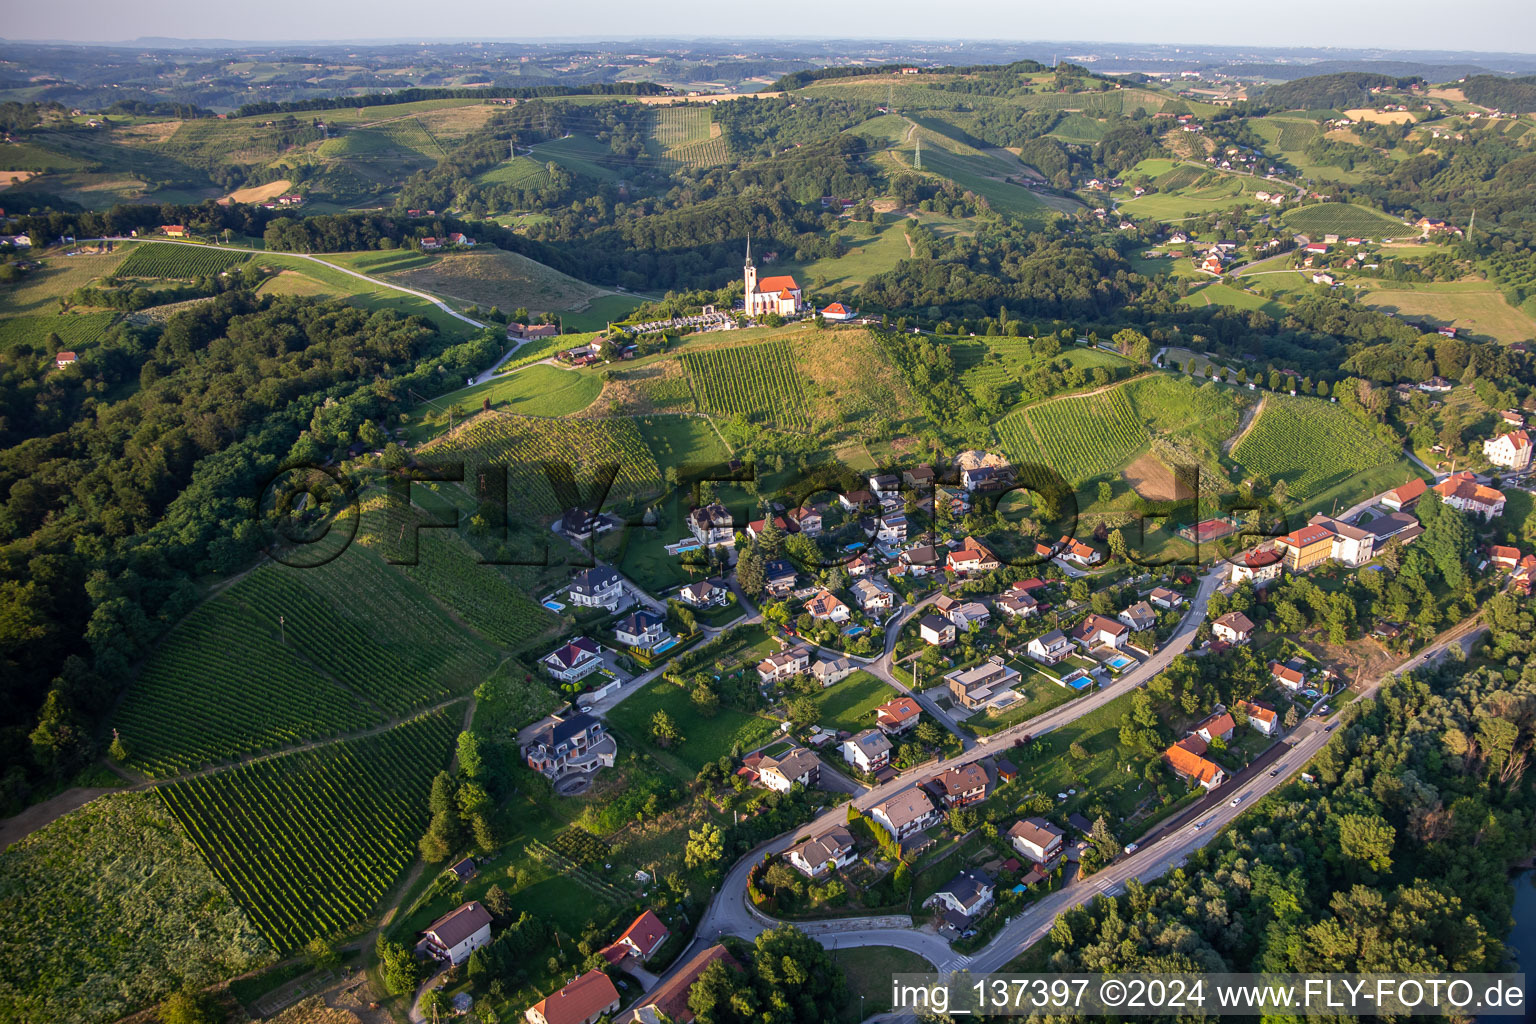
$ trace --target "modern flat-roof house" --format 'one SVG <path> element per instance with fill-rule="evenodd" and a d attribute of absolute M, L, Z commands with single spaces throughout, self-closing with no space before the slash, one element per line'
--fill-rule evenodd
<path fill-rule="evenodd" d="M 691 1024 L 695 1018 L 688 1005 L 689 995 L 705 968 L 717 961 L 724 962 L 729 969 L 739 969 L 739 965 L 723 945 L 717 944 L 698 953 L 654 988 L 638 1003 L 615 1019 L 615 1024 L 660 1024 L 664 1021 L 674 1024 Z M 542 1024 L 533 1020 L 530 1024 Z"/>
<path fill-rule="evenodd" d="M 1225 780 L 1225 774 L 1220 766 L 1180 744 L 1174 744 L 1164 752 L 1163 758 L 1173 769 L 1178 777 L 1186 781 L 1196 782 L 1208 790 L 1216 788 Z"/>
<path fill-rule="evenodd" d="M 706 608 L 726 605 L 728 598 L 729 590 L 706 579 L 685 584 L 679 591 L 679 599 L 686 605 L 696 608 Z"/>
<path fill-rule="evenodd" d="M 587 637 L 578 637 L 542 658 L 541 664 L 551 676 L 562 682 L 578 681 L 601 667 L 601 646 Z"/>
<path fill-rule="evenodd" d="M 1042 818 L 1033 817 L 1017 821 L 1008 831 L 1007 836 L 1012 846 L 1019 854 L 1048 871 L 1058 863 L 1063 853 L 1065 832 Z"/>
<path fill-rule="evenodd" d="M 957 703 L 966 708 L 972 709 L 985 706 L 1019 682 L 1022 675 L 1001 657 L 994 655 L 977 665 L 952 671 L 944 676 L 947 687 Z"/>
<path fill-rule="evenodd" d="M 1059 630 L 1054 630 L 1030 640 L 1026 647 L 1026 654 L 1033 659 L 1047 665 L 1054 665 L 1072 653 L 1074 644 Z"/>
<path fill-rule="evenodd" d="M 624 598 L 623 580 L 619 573 L 611 568 L 596 567 L 581 571 L 572 579 L 567 591 L 571 604 L 580 607 L 602 607 L 613 611 Z"/>
<path fill-rule="evenodd" d="M 791 865 L 808 877 L 814 878 L 857 861 L 854 838 L 850 830 L 844 826 L 836 825 L 820 835 L 807 839 L 785 851 L 785 858 Z"/>
<path fill-rule="evenodd" d="M 1424 532 L 1418 519 L 1411 513 L 1398 511 L 1378 516 L 1360 527 L 1373 535 L 1373 548 L 1378 551 L 1384 547 L 1387 541 L 1395 538 L 1401 544 L 1409 544 Z"/>
<path fill-rule="evenodd" d="M 889 761 L 893 745 L 882 730 L 872 728 L 862 731 L 842 742 L 841 751 L 845 761 L 862 771 L 869 773 L 877 772 L 886 767 Z"/>
<path fill-rule="evenodd" d="M 985 799 L 990 785 L 986 769 L 976 761 L 965 765 L 949 769 L 932 778 L 926 785 L 946 808 L 968 805 Z"/>
<path fill-rule="evenodd" d="M 1092 650 L 1099 647 L 1122 648 L 1129 637 L 1129 628 L 1123 623 L 1095 613 L 1090 615 L 1072 631 L 1072 638 L 1086 650 Z"/>
<path fill-rule="evenodd" d="M 796 748 L 778 758 L 762 756 L 756 766 L 760 780 L 767 789 L 786 793 L 797 783 L 808 789 L 815 787 L 819 781 L 822 766 L 818 756 L 804 748 Z"/>
<path fill-rule="evenodd" d="M 430 924 L 423 932 L 423 944 L 433 956 L 456 965 L 464 962 L 474 950 L 490 943 L 492 916 L 477 900 L 462 905 Z"/>
<path fill-rule="evenodd" d="M 562 988 L 526 1010 L 525 1017 L 529 1024 L 591 1024 L 606 1015 L 611 1015 L 619 1009 L 620 996 L 612 981 L 603 971 L 594 969 L 583 974 Z"/>
<path fill-rule="evenodd" d="M 1216 620 L 1212 628 L 1212 632 L 1218 639 L 1233 643 L 1246 642 L 1255 627 L 1249 618 L 1240 612 L 1229 612 Z"/>
<path fill-rule="evenodd" d="M 933 825 L 939 819 L 939 812 L 923 789 L 915 787 L 898 794 L 871 809 L 871 817 L 899 841 Z"/>
<path fill-rule="evenodd" d="M 797 646 L 771 655 L 758 664 L 757 668 L 762 682 L 769 683 L 784 680 L 809 670 L 810 662 L 810 653 L 807 649 Z"/>
<path fill-rule="evenodd" d="M 921 708 L 917 701 L 910 697 L 902 696 L 876 708 L 876 726 L 888 736 L 901 734 L 916 726 L 920 718 Z"/>
<path fill-rule="evenodd" d="M 648 909 L 639 915 L 619 937 L 600 951 L 607 961 L 616 965 L 627 958 L 631 958 L 640 963 L 648 961 L 668 938 L 671 932 L 655 913 Z"/>
<path fill-rule="evenodd" d="M 934 646 L 947 646 L 954 643 L 957 635 L 954 623 L 936 614 L 930 613 L 923 616 L 919 623 L 919 630 L 920 638 L 925 642 Z"/>
<path fill-rule="evenodd" d="M 523 747 L 522 754 L 528 766 L 552 779 L 557 779 L 568 773 L 590 771 L 613 765 L 617 749 L 616 741 L 607 731 L 603 721 L 580 711 L 562 716 L 551 716 Z"/>

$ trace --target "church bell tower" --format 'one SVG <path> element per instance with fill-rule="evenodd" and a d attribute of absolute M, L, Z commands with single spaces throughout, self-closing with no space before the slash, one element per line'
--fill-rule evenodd
<path fill-rule="evenodd" d="M 744 282 L 745 286 L 744 307 L 747 316 L 755 315 L 756 311 L 753 307 L 753 298 L 757 290 L 757 272 L 752 260 L 750 249 L 750 235 L 748 235 L 744 268 Z"/>

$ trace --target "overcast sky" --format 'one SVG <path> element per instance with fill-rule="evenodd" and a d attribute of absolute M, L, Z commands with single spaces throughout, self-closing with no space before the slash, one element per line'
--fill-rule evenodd
<path fill-rule="evenodd" d="M 1536 4 L 1529 0 L 1394 0 L 1384 3 L 1295 0 L 1279 3 L 1226 3 L 1190 0 L 1103 0 L 1088 4 L 1018 0 L 781 0 L 772 2 L 581 0 L 571 3 L 481 0 L 451 0 L 429 4 L 416 0 L 270 0 L 250 5 L 201 0 L 5 0 L 0 36 L 13 40 L 125 41 L 143 37 L 285 41 L 384 39 L 457 40 L 558 37 L 741 36 L 745 44 L 756 38 L 1083 40 L 1134 43 L 1180 43 L 1294 47 L 1298 46 L 1375 47 L 1422 50 L 1536 52 Z"/>

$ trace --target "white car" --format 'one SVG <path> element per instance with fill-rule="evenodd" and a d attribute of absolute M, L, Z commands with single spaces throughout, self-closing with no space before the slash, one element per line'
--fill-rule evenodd
<path fill-rule="evenodd" d="M 1238 795 L 1232 799 L 1229 803 L 1230 806 L 1235 807 L 1239 806 L 1245 798 L 1245 795 Z"/>

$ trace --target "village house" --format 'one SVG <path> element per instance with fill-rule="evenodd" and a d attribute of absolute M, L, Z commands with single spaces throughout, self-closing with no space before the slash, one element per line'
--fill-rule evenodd
<path fill-rule="evenodd" d="M 866 553 L 861 553 L 844 567 L 852 579 L 866 576 L 875 570 L 877 562 Z"/>
<path fill-rule="evenodd" d="M 876 729 L 866 729 L 842 742 L 841 751 L 845 761 L 862 771 L 868 773 L 878 772 L 888 765 L 893 747 L 890 741 L 884 733 Z"/>
<path fill-rule="evenodd" d="M 614 625 L 615 639 L 620 643 L 647 652 L 669 638 L 662 616 L 648 610 L 639 610 L 630 614 Z"/>
<path fill-rule="evenodd" d="M 934 646 L 949 646 L 955 642 L 957 634 L 954 623 L 936 614 L 929 613 L 924 615 L 919 622 L 919 636 L 925 642 Z"/>
<path fill-rule="evenodd" d="M 1503 569 L 1513 570 L 1519 563 L 1521 556 L 1517 548 L 1509 546 L 1494 545 L 1489 548 L 1489 559 L 1492 564 Z"/>
<path fill-rule="evenodd" d="M 896 591 L 887 583 L 876 576 L 856 580 L 851 584 L 850 589 L 855 601 L 864 612 L 868 613 L 889 611 L 895 607 L 897 600 Z"/>
<path fill-rule="evenodd" d="M 770 655 L 758 664 L 757 668 L 762 683 L 773 683 L 788 679 L 808 670 L 810 662 L 810 652 L 806 649 L 798 646 Z"/>
<path fill-rule="evenodd" d="M 924 907 L 937 906 L 943 908 L 946 924 L 957 931 L 964 930 L 973 921 L 986 913 L 993 903 L 995 886 L 991 878 L 979 870 L 965 869 L 922 903 Z"/>
<path fill-rule="evenodd" d="M 808 877 L 815 878 L 834 870 L 854 863 L 857 859 L 854 837 L 849 829 L 841 825 L 836 825 L 820 835 L 808 839 L 788 849 L 784 855 L 789 864 Z"/>
<path fill-rule="evenodd" d="M 729 970 L 739 970 L 740 966 L 723 944 L 716 944 L 698 953 L 647 993 L 641 1001 L 614 1020 L 614 1024 L 661 1024 L 665 1021 L 675 1024 L 692 1024 L 694 1017 L 688 1005 L 691 990 L 707 967 L 717 961 L 724 963 Z"/>
<path fill-rule="evenodd" d="M 1054 630 L 1030 640 L 1026 647 L 1026 654 L 1033 659 L 1047 665 L 1054 665 L 1069 655 L 1073 649 L 1072 642 L 1059 630 Z"/>
<path fill-rule="evenodd" d="M 455 965 L 463 963 L 474 950 L 487 945 L 490 941 L 493 917 L 479 901 L 471 901 L 460 906 L 430 924 L 423 932 L 422 945 L 428 953 L 440 960 L 445 960 Z"/>
<path fill-rule="evenodd" d="M 1236 704 L 1236 709 L 1247 716 L 1250 727 L 1268 737 L 1273 737 L 1278 735 L 1280 727 L 1279 719 L 1275 710 L 1263 704 L 1239 700 Z"/>
<path fill-rule="evenodd" d="M 695 608 L 704 608 L 727 605 L 729 590 L 706 579 L 685 584 L 679 591 L 679 598 L 682 603 Z"/>
<path fill-rule="evenodd" d="M 880 518 L 876 536 L 879 541 L 888 545 L 904 544 L 908 536 L 908 522 L 904 513 L 900 512 L 886 513 Z"/>
<path fill-rule="evenodd" d="M 839 656 L 834 658 L 818 660 L 812 665 L 811 674 L 825 687 L 832 685 L 846 678 L 856 670 L 854 663 L 847 658 Z"/>
<path fill-rule="evenodd" d="M 997 611 L 1011 619 L 1026 619 L 1039 612 L 1039 602 L 1026 592 L 1009 592 L 993 600 L 993 608 Z"/>
<path fill-rule="evenodd" d="M 609 734 L 601 720 L 580 711 L 563 716 L 553 715 L 534 731 L 529 741 L 523 747 L 521 753 L 528 766 L 551 779 L 557 779 L 568 773 L 593 771 L 602 767 L 612 767 L 617 750 L 616 740 Z"/>
<path fill-rule="evenodd" d="M 541 663 L 553 678 L 561 682 L 575 682 L 597 670 L 602 664 L 600 656 L 602 648 L 595 642 L 585 637 L 579 637 L 565 644 L 541 659 Z"/>
<path fill-rule="evenodd" d="M 1177 776 L 1184 781 L 1197 783 L 1207 790 L 1214 789 L 1225 780 L 1224 770 L 1218 765 L 1202 756 L 1178 744 L 1174 744 L 1164 752 L 1163 759 L 1174 771 Z"/>
<path fill-rule="evenodd" d="M 915 727 L 920 719 L 921 707 L 913 697 L 901 696 L 875 709 L 877 727 L 888 736 L 899 735 Z"/>
<path fill-rule="evenodd" d="M 1216 620 L 1212 628 L 1213 635 L 1218 639 L 1233 643 L 1244 642 L 1248 640 L 1254 628 L 1254 624 L 1242 612 L 1229 612 Z"/>
<path fill-rule="evenodd" d="M 1276 661 L 1269 664 L 1271 676 L 1280 686 L 1293 693 L 1300 689 L 1304 683 L 1304 675 L 1300 670 Z"/>
<path fill-rule="evenodd" d="M 1046 871 L 1053 869 L 1059 861 L 1063 853 L 1065 832 L 1042 818 L 1033 817 L 1016 822 L 1006 833 L 1010 844 L 1019 854 Z"/>
<path fill-rule="evenodd" d="M 1118 649 L 1124 645 L 1129 636 L 1129 629 L 1125 624 L 1097 614 L 1091 614 L 1072 631 L 1072 637 L 1086 652 L 1102 646 Z"/>
<path fill-rule="evenodd" d="M 564 512 L 560 521 L 560 533 L 569 539 L 585 541 L 595 535 L 609 531 L 617 526 L 618 522 L 608 516 L 578 508 L 571 508 Z"/>
<path fill-rule="evenodd" d="M 583 974 L 556 992 L 525 1010 L 526 1020 L 531 1024 L 592 1024 L 602 1017 L 617 1012 L 620 1004 L 619 994 L 612 981 L 602 970 L 593 969 Z"/>
<path fill-rule="evenodd" d="M 1198 736 L 1209 744 L 1218 738 L 1224 743 L 1230 741 L 1235 730 L 1235 721 L 1229 713 L 1221 712 L 1213 715 L 1195 727 L 1192 733 Z"/>
<path fill-rule="evenodd" d="M 871 491 L 863 489 L 858 489 L 838 495 L 838 502 L 845 511 L 855 512 L 871 508 L 878 504 L 877 500 Z"/>
<path fill-rule="evenodd" d="M 792 592 L 798 580 L 798 574 L 792 563 L 786 559 L 776 559 L 764 565 L 765 589 L 770 596 L 781 599 Z"/>
<path fill-rule="evenodd" d="M 730 511 L 718 502 L 691 511 L 688 517 L 688 524 L 693 537 L 706 547 L 721 546 L 734 546 L 735 535 L 733 521 Z"/>
<path fill-rule="evenodd" d="M 811 615 L 813 619 L 839 623 L 847 621 L 851 614 L 849 607 L 829 591 L 822 589 L 805 602 L 805 612 Z"/>
<path fill-rule="evenodd" d="M 1490 464 L 1521 472 L 1529 469 L 1532 461 L 1532 445 L 1526 430 L 1517 430 L 1502 434 L 1483 443 L 1484 456 Z"/>
<path fill-rule="evenodd" d="M 1506 499 L 1501 491 L 1478 483 L 1472 473 L 1464 471 L 1452 474 L 1434 486 L 1433 490 L 1440 495 L 1445 504 L 1460 511 L 1474 513 L 1489 519 L 1502 515 Z"/>
<path fill-rule="evenodd" d="M 613 612 L 624 599 L 625 593 L 622 578 L 619 573 L 611 568 L 599 566 L 579 572 L 572 580 L 567 590 L 570 603 L 576 606 L 592 608 L 601 607 Z"/>
<path fill-rule="evenodd" d="M 646 963 L 668 938 L 671 932 L 653 911 L 647 909 L 639 915 L 621 935 L 599 951 L 610 964 L 617 964 L 630 958 L 639 963 Z"/>
<path fill-rule="evenodd" d="M 957 629 L 968 629 L 972 622 L 984 623 L 990 619 L 990 613 L 986 606 L 977 600 L 961 601 L 944 595 L 934 602 L 935 610 L 953 623 Z"/>
<path fill-rule="evenodd" d="M 1074 562 L 1084 567 L 1090 567 L 1103 561 L 1104 554 L 1091 546 L 1071 538 L 1062 538 L 1063 542 L 1059 549 L 1061 558 L 1068 561 Z"/>
<path fill-rule="evenodd" d="M 1148 602 L 1142 601 L 1134 604 L 1120 612 L 1118 616 L 1119 621 L 1134 631 L 1140 632 L 1153 628 L 1156 624 L 1156 616 Z"/>
<path fill-rule="evenodd" d="M 534 324 L 508 323 L 507 328 L 507 334 L 509 338 L 519 340 L 536 340 L 548 337 L 559 336 L 559 327 L 555 324 Z"/>
<path fill-rule="evenodd" d="M 815 538 L 821 534 L 823 527 L 823 516 L 816 508 L 808 506 L 800 506 L 784 513 L 784 517 L 791 528 L 790 532 L 799 532 L 808 537 Z"/>
<path fill-rule="evenodd" d="M 419 246 L 424 251 L 436 251 L 443 248 L 443 244 L 439 239 L 434 236 L 427 236 L 420 239 Z"/>
<path fill-rule="evenodd" d="M 823 319 L 836 322 L 846 322 L 855 318 L 856 314 L 842 303 L 834 302 L 825 307 L 820 311 Z"/>
<path fill-rule="evenodd" d="M 905 484 L 920 491 L 929 489 L 934 485 L 936 478 L 936 473 L 931 465 L 921 465 L 903 470 L 902 479 Z"/>
<path fill-rule="evenodd" d="M 1422 392 L 1433 394 L 1449 393 L 1454 387 L 1452 382 L 1437 375 L 1417 384 L 1418 389 Z"/>
<path fill-rule="evenodd" d="M 941 557 L 935 548 L 929 545 L 922 545 L 914 547 L 902 552 L 899 557 L 899 561 L 913 577 L 925 576 L 942 564 Z"/>
<path fill-rule="evenodd" d="M 1167 588 L 1157 587 L 1152 590 L 1149 596 L 1149 600 L 1152 605 L 1165 610 L 1175 609 L 1182 606 L 1184 599 L 1181 594 Z"/>
<path fill-rule="evenodd" d="M 882 472 L 873 474 L 867 478 L 871 489 L 881 501 L 896 495 L 900 489 L 900 480 L 894 473 Z"/>
<path fill-rule="evenodd" d="M 453 873 L 459 883 L 464 884 L 471 880 L 477 872 L 474 859 L 466 857 L 452 865 L 449 870 Z"/>
<path fill-rule="evenodd" d="M 916 833 L 931 826 L 939 819 L 939 812 L 923 789 L 915 787 L 899 794 L 874 807 L 870 813 L 871 818 L 883 827 L 899 842 Z"/>
<path fill-rule="evenodd" d="M 1282 554 L 1270 547 L 1261 547 L 1248 550 L 1231 562 L 1230 580 L 1234 583 L 1241 583 L 1252 579 L 1257 586 L 1279 577 L 1282 569 Z"/>
<path fill-rule="evenodd" d="M 956 768 L 950 768 L 929 780 L 925 785 L 942 803 L 946 808 L 965 806 L 986 799 L 989 781 L 986 769 L 976 761 Z"/>
<path fill-rule="evenodd" d="M 798 526 L 793 524 L 783 515 L 774 515 L 772 522 L 781 535 L 789 534 L 798 532 Z M 768 519 L 760 519 L 749 523 L 746 530 L 749 537 L 754 540 L 761 540 L 767 525 Z"/>
<path fill-rule="evenodd" d="M 795 748 L 781 757 L 762 756 L 756 766 L 760 782 L 767 788 L 779 792 L 787 792 L 797 783 L 808 789 L 815 787 L 819 780 L 822 765 L 818 757 L 806 748 Z"/>
<path fill-rule="evenodd" d="M 1021 674 L 1006 663 L 1002 657 L 993 655 L 980 664 L 967 668 L 957 669 L 944 676 L 947 687 L 957 703 L 964 708 L 973 709 L 985 706 L 1000 696 L 1012 691 L 1012 687 L 1020 681 Z"/>
<path fill-rule="evenodd" d="M 55 364 L 56 368 L 61 369 L 75 364 L 78 358 L 76 353 L 72 351 L 59 351 L 55 357 Z"/>
<path fill-rule="evenodd" d="M 185 225 L 175 224 L 169 225 L 161 225 L 159 230 L 168 237 L 175 238 L 183 238 L 187 237 L 189 233 Z"/>
<path fill-rule="evenodd" d="M 949 552 L 946 561 L 946 568 L 958 574 L 964 575 L 990 572 L 999 569 L 1002 564 L 991 551 L 973 537 L 966 536 L 959 548 Z"/>

